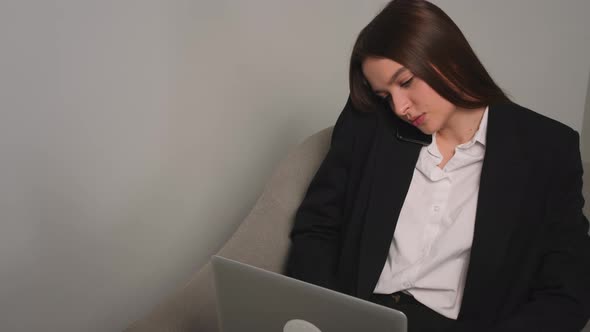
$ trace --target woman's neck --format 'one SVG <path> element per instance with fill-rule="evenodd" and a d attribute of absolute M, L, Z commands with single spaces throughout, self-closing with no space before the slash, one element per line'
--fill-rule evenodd
<path fill-rule="evenodd" d="M 473 138 L 478 129 L 486 109 L 486 107 L 475 109 L 457 109 L 451 116 L 444 127 L 437 132 L 437 140 L 443 139 L 447 144 L 455 146 L 466 143 Z"/>

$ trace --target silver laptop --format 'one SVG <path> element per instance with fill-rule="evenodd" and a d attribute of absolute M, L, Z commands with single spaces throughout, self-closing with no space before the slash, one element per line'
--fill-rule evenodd
<path fill-rule="evenodd" d="M 255 267 L 217 256 L 212 258 L 221 330 L 225 332 L 247 332 L 251 331 L 262 332 L 312 332 L 373 331 L 406 332 L 407 326 L 406 316 L 401 312 L 376 304 Z"/>

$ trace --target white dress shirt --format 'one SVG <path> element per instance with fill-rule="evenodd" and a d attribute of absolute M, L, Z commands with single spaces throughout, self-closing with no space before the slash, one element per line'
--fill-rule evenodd
<path fill-rule="evenodd" d="M 437 147 L 435 133 L 431 144 L 422 148 L 415 168 L 410 186 L 400 213 L 388 256 L 377 284 L 374 293 L 387 294 L 404 291 L 426 306 L 442 315 L 452 319 L 457 318 L 461 305 L 473 236 L 480 178 L 485 151 L 488 111 L 486 107 L 478 130 L 470 141 L 456 147 L 454 155 L 441 170 L 438 166 L 443 158 Z"/>

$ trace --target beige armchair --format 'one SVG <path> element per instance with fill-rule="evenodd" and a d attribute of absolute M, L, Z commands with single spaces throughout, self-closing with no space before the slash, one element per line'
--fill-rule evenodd
<path fill-rule="evenodd" d="M 280 164 L 268 182 L 261 196 L 252 210 L 237 230 L 220 251 L 219 255 L 260 267 L 267 270 L 281 272 L 289 245 L 288 235 L 295 211 L 303 197 L 310 181 L 328 150 L 332 128 L 327 128 L 310 137 L 292 151 Z M 206 332 L 218 331 L 216 301 L 210 263 L 208 263 L 198 271 L 186 285 L 180 289 L 166 301 L 158 306 L 144 318 L 131 325 L 126 331 L 131 332 L 193 331 Z M 589 171 L 585 175 L 584 195 L 589 202 L 585 207 L 586 216 L 590 216 L 590 164 L 586 163 L 583 168 Z M 590 332 L 590 324 L 583 330 Z"/>

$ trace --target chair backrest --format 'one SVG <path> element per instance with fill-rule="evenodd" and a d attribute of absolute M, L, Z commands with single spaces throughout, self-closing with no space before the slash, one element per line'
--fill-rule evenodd
<path fill-rule="evenodd" d="M 219 252 L 219 255 L 276 272 L 282 271 L 289 245 L 289 234 L 295 212 L 302 199 L 313 176 L 327 152 L 329 147 L 332 128 L 329 127 L 311 136 L 289 153 L 281 162 L 274 172 L 254 207 L 236 231 Z M 190 281 L 169 299 L 157 307 L 145 318 L 134 323 L 126 332 L 169 331 L 192 331 L 211 332 L 219 330 L 217 319 L 216 302 L 211 267 L 208 263 L 196 273 Z"/>
<path fill-rule="evenodd" d="M 280 163 L 267 183 L 265 189 L 252 210 L 232 237 L 220 251 L 219 255 L 260 267 L 270 271 L 281 272 L 289 246 L 289 236 L 295 212 L 303 198 L 311 180 L 326 154 L 329 147 L 332 127 L 323 130 L 311 136 L 289 153 L 285 159 Z"/>

